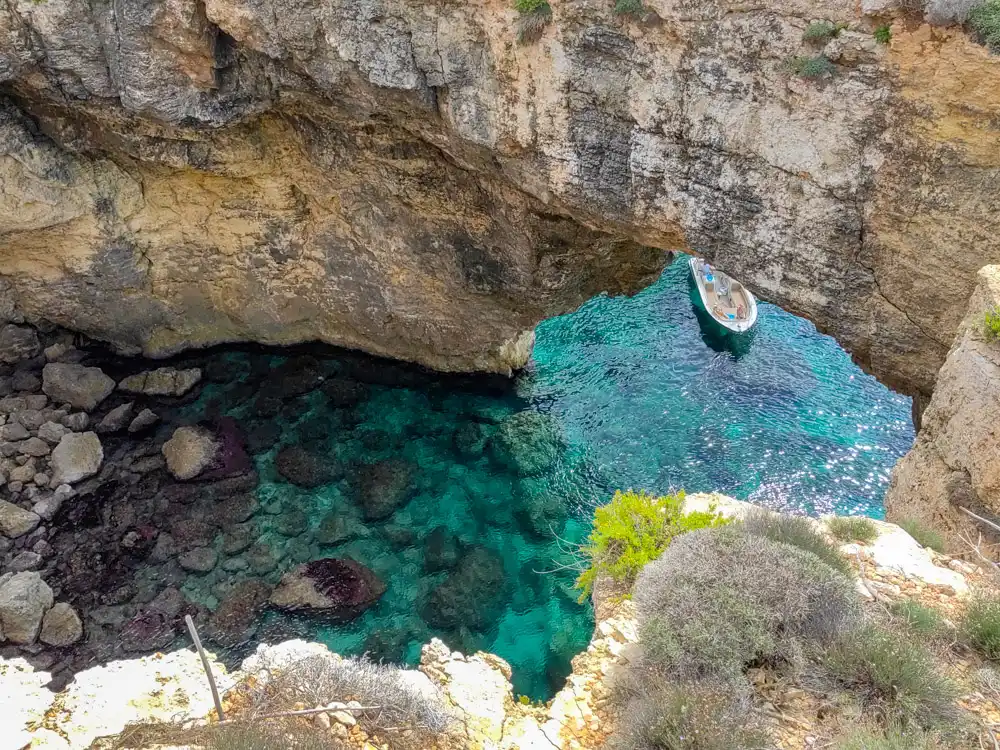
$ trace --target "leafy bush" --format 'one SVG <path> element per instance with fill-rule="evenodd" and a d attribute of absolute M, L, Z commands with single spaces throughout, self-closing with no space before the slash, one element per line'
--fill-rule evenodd
<path fill-rule="evenodd" d="M 803 39 L 807 41 L 826 41 L 840 35 L 838 34 L 847 27 L 843 23 L 834 24 L 828 21 L 814 21 L 809 24 L 803 34 Z"/>
<path fill-rule="evenodd" d="M 942 536 L 936 531 L 926 526 L 916 519 L 912 518 L 907 518 L 899 521 L 898 526 L 908 533 L 913 539 L 923 546 L 931 549 L 940 553 L 944 552 L 945 544 Z"/>
<path fill-rule="evenodd" d="M 953 720 L 959 715 L 955 703 L 957 691 L 951 682 L 937 673 L 933 660 L 924 648 L 910 640 L 871 625 L 866 625 L 837 639 L 823 657 L 823 664 L 837 681 L 857 694 L 865 705 L 878 713 L 886 724 L 930 728 Z"/>
<path fill-rule="evenodd" d="M 552 21 L 552 10 L 547 0 L 516 0 L 515 7 L 520 14 L 516 24 L 516 39 L 521 44 L 527 44 L 537 41 L 540 37 L 545 27 Z"/>
<path fill-rule="evenodd" d="M 1000 0 L 985 0 L 971 9 L 967 18 L 968 24 L 976 33 L 982 43 L 995 53 L 1000 53 Z"/>
<path fill-rule="evenodd" d="M 876 41 L 881 44 L 887 44 L 891 41 L 892 35 L 890 24 L 883 24 L 876 28 L 873 35 Z"/>
<path fill-rule="evenodd" d="M 895 602 L 890 606 L 891 613 L 897 618 L 912 632 L 923 637 L 930 638 L 942 635 L 946 630 L 946 626 L 942 617 L 935 609 L 925 606 L 916 601 L 908 599 Z"/>
<path fill-rule="evenodd" d="M 589 566 L 578 578 L 576 586 L 582 590 L 581 601 L 589 596 L 598 577 L 607 575 L 620 582 L 631 584 L 646 564 L 658 557 L 678 535 L 694 530 L 726 524 L 729 520 L 712 511 L 683 513 L 685 493 L 681 491 L 673 495 L 655 497 L 643 491 L 637 492 L 630 490 L 626 492 L 617 491 L 609 504 L 596 509 L 594 527 L 581 553 L 589 560 Z"/>
<path fill-rule="evenodd" d="M 654 687 L 650 692 L 647 681 L 634 679 L 625 687 L 619 689 L 616 699 L 625 704 L 617 719 L 615 734 L 610 744 L 618 750 L 753 750 L 767 746 L 765 735 L 758 729 L 749 713 L 749 701 L 743 700 L 728 686 L 686 683 Z"/>
<path fill-rule="evenodd" d="M 996 307 L 984 313 L 983 324 L 983 329 L 987 339 L 994 341 L 1000 340 L 1000 307 Z"/>
<path fill-rule="evenodd" d="M 639 16 L 646 10 L 641 0 L 616 0 L 614 11 L 616 15 L 624 15 Z"/>
<path fill-rule="evenodd" d="M 829 641 L 846 624 L 853 623 L 860 614 L 860 604 L 852 583 L 812 553 L 747 532 L 740 523 L 725 527 L 695 531 L 675 539 L 660 558 L 648 564 L 633 587 L 646 667 L 684 678 L 697 679 L 707 675 L 738 681 L 748 665 L 765 663 L 799 667 L 807 650 Z"/>
<path fill-rule="evenodd" d="M 973 648 L 991 660 L 1000 661 L 1000 597 L 980 595 L 974 598 L 968 605 L 962 620 L 961 629 L 966 642 Z"/>
<path fill-rule="evenodd" d="M 878 535 L 878 531 L 874 523 L 868 518 L 856 516 L 836 516 L 827 521 L 827 528 L 834 537 L 843 542 L 860 542 L 868 545 L 874 542 Z"/>
<path fill-rule="evenodd" d="M 814 80 L 831 76 L 836 72 L 836 67 L 828 58 L 823 55 L 808 57 L 795 57 L 788 61 L 788 68 L 795 75 L 804 78 Z"/>
<path fill-rule="evenodd" d="M 744 517 L 744 525 L 747 532 L 797 547 L 814 555 L 831 567 L 848 577 L 854 576 L 854 570 L 851 564 L 815 527 L 812 521 L 806 517 L 782 515 L 754 509 Z"/>

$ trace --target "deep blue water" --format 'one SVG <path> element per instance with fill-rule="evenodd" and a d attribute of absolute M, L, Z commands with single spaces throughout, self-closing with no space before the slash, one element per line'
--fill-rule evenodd
<path fill-rule="evenodd" d="M 634 298 L 595 298 L 577 312 L 539 325 L 533 363 L 513 384 L 424 374 L 346 353 L 306 361 L 324 377 L 324 388 L 264 398 L 274 379 L 288 376 L 288 356 L 275 352 L 214 354 L 217 376 L 189 409 L 192 416 L 232 414 L 255 439 L 261 509 L 252 520 L 258 542 L 278 563 L 271 571 L 243 551 L 226 558 L 210 575 L 188 578 L 183 589 L 190 598 L 214 609 L 230 584 L 256 576 L 273 583 L 293 564 L 322 557 L 350 557 L 372 568 L 389 586 L 378 605 L 348 625 L 331 625 L 272 613 L 257 638 L 292 629 L 325 642 L 334 650 L 416 663 L 420 645 L 436 634 L 456 650 L 490 650 L 513 664 L 515 689 L 536 699 L 550 696 L 569 671 L 569 660 L 587 645 L 593 624 L 589 605 L 578 605 L 571 572 L 552 572 L 565 559 L 556 536 L 573 543 L 586 536 L 594 506 L 608 500 L 615 489 L 720 491 L 777 508 L 880 516 L 891 467 L 913 441 L 909 402 L 862 373 L 832 339 L 818 334 L 811 324 L 763 303 L 755 331 L 740 340 L 715 337 L 692 305 L 684 258 L 667 269 L 660 281 Z M 305 489 L 287 482 L 274 467 L 279 449 L 299 444 L 338 468 L 320 488 Z M 366 497 L 395 499 L 384 518 L 363 520 Z"/>

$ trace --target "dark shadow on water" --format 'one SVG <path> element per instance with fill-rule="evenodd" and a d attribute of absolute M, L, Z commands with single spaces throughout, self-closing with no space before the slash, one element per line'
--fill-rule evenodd
<path fill-rule="evenodd" d="M 742 333 L 735 333 L 718 324 L 704 308 L 702 304 L 693 280 L 689 284 L 691 304 L 699 326 L 702 341 L 712 350 L 716 352 L 731 355 L 733 359 L 737 361 L 749 354 L 751 350 L 755 333 L 755 329 Z"/>

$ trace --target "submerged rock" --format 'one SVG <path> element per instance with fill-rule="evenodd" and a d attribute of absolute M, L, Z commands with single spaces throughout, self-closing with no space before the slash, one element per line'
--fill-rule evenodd
<path fill-rule="evenodd" d="M 411 482 L 412 470 L 410 464 L 397 460 L 388 460 L 364 465 L 358 470 L 358 491 L 357 495 L 365 520 L 370 521 L 383 520 L 390 517 L 397 509 L 409 500 L 412 491 Z"/>
<path fill-rule="evenodd" d="M 183 396 L 201 380 L 202 374 L 201 369 L 193 368 L 181 370 L 171 367 L 165 367 L 136 374 L 125 378 L 118 385 L 118 389 L 127 393 L 151 396 Z"/>
<path fill-rule="evenodd" d="M 423 617 L 431 626 L 449 629 L 465 627 L 475 631 L 482 630 L 495 621 L 499 613 L 505 607 L 508 587 L 502 558 L 496 553 L 484 547 L 476 547 L 464 554 L 446 580 L 432 591 L 423 610 Z"/>
<path fill-rule="evenodd" d="M 444 526 L 437 526 L 427 537 L 424 550 L 424 567 L 427 572 L 437 572 L 453 568 L 458 561 L 461 551 L 460 541 Z"/>
<path fill-rule="evenodd" d="M 43 392 L 57 403 L 68 403 L 73 407 L 88 412 L 92 411 L 114 390 L 115 382 L 98 368 L 68 363 L 48 363 L 43 369 Z"/>
<path fill-rule="evenodd" d="M 174 640 L 176 634 L 173 617 L 163 612 L 150 608 L 138 614 L 126 623 L 119 636 L 119 640 L 124 650 L 133 652 L 142 651 L 151 651 L 164 648 Z"/>
<path fill-rule="evenodd" d="M 277 472 L 294 484 L 309 489 L 315 488 L 333 482 L 337 475 L 336 466 L 333 458 L 312 452 L 300 446 L 295 445 L 283 448 L 276 457 L 275 464 Z"/>
<path fill-rule="evenodd" d="M 550 470 L 558 460 L 564 447 L 556 422 L 547 415 L 532 411 L 525 411 L 512 415 L 503 421 L 491 440 L 492 455 L 500 464 L 523 476 L 537 476 Z"/>
<path fill-rule="evenodd" d="M 202 473 L 213 461 L 220 447 L 211 433 L 202 428 L 191 426 L 183 426 L 176 429 L 171 438 L 161 448 L 171 475 L 180 480 L 190 480 Z"/>
<path fill-rule="evenodd" d="M 351 620 L 376 603 L 387 587 L 371 570 L 357 562 L 346 558 L 325 558 L 303 564 L 285 574 L 270 597 L 271 604 L 279 608 L 326 615 L 338 620 Z"/>
<path fill-rule="evenodd" d="M 228 648 L 232 648 L 247 642 L 254 634 L 256 621 L 266 605 L 272 588 L 260 580 L 248 580 L 237 583 L 222 600 L 211 616 L 205 634 L 218 644 Z"/>

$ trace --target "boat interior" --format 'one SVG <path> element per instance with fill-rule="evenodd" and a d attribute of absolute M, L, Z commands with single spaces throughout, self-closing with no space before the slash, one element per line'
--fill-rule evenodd
<path fill-rule="evenodd" d="M 717 272 L 705 263 L 698 266 L 699 279 L 705 291 L 709 309 L 712 314 L 721 319 L 734 321 L 745 320 L 749 314 L 750 308 L 746 290 L 741 283 L 722 273 Z"/>

